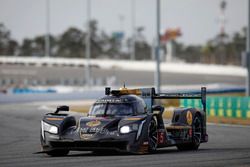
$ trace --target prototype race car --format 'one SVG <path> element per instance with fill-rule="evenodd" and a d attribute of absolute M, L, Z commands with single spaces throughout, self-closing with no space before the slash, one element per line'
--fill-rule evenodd
<path fill-rule="evenodd" d="M 187 93 L 162 93 L 156 94 L 154 88 L 128 89 L 124 87 L 119 90 L 112 90 L 106 87 L 104 97 L 99 99 L 94 103 L 86 117 L 78 117 L 70 114 L 72 112 L 64 112 L 69 110 L 69 106 L 59 106 L 55 112 L 46 114 L 41 121 L 41 131 L 40 135 L 41 139 L 42 152 L 52 156 L 60 156 L 67 155 L 70 150 L 95 151 L 96 152 L 105 150 L 113 150 L 138 154 L 142 154 L 154 152 L 159 148 L 171 146 L 175 146 L 180 150 L 197 150 L 200 144 L 208 141 L 208 137 L 206 129 L 206 88 L 202 86 L 201 92 L 197 94 Z M 163 113 L 165 108 L 160 105 L 155 105 L 156 99 L 183 99 L 181 98 L 194 99 L 200 99 L 203 107 L 201 110 L 194 108 L 178 108 L 174 110 L 173 116 L 170 124 L 164 124 Z"/>

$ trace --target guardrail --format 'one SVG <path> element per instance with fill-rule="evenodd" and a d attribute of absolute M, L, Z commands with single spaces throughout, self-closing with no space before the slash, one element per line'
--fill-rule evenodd
<path fill-rule="evenodd" d="M 210 96 L 212 97 L 207 97 L 207 114 L 208 116 L 212 116 L 228 118 L 235 118 L 250 119 L 250 97 L 234 97 L 214 96 Z M 184 100 L 180 100 L 180 103 L 181 107 L 189 107 L 202 108 L 202 106 L 199 100 L 182 99 Z"/>

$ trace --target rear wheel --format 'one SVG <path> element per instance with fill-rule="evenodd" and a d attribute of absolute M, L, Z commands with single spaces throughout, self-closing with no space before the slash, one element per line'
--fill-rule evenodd
<path fill-rule="evenodd" d="M 70 150 L 53 150 L 45 153 L 49 154 L 47 155 L 54 156 L 64 156 L 68 155 L 69 151 Z"/>
<path fill-rule="evenodd" d="M 157 136 L 158 138 L 157 133 L 157 122 L 155 118 L 153 118 L 150 122 L 150 123 L 148 127 L 148 151 L 152 153 L 152 152 L 156 151 L 157 147 L 158 140 Z"/>
<path fill-rule="evenodd" d="M 194 118 L 193 124 L 192 127 L 193 131 L 192 148 L 191 146 L 192 150 L 197 150 L 199 148 L 202 134 L 202 121 L 200 116 L 198 115 L 197 114 Z"/>
<path fill-rule="evenodd" d="M 199 148 L 202 134 L 202 121 L 200 116 L 199 115 L 195 115 L 194 120 L 192 124 L 192 142 L 187 144 L 183 144 L 177 145 L 178 150 L 197 150 Z"/>

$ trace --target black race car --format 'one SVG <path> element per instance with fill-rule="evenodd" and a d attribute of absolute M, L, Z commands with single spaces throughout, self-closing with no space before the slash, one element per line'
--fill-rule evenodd
<path fill-rule="evenodd" d="M 196 150 L 201 143 L 209 141 L 206 129 L 206 88 L 202 86 L 200 94 L 182 93 L 164 93 L 156 94 L 154 88 L 131 89 L 123 88 L 119 90 L 112 90 L 109 88 L 105 88 L 105 96 L 94 103 L 86 117 L 78 117 L 71 114 L 71 112 L 64 112 L 69 110 L 69 106 L 59 106 L 55 112 L 46 114 L 41 122 L 41 140 L 42 152 L 49 154 L 47 155 L 58 156 L 67 155 L 70 150 L 95 151 L 96 152 L 100 151 L 113 150 L 138 154 L 150 153 L 159 148 L 171 146 L 175 146 L 180 150 Z M 173 117 L 170 124 L 165 124 L 162 115 L 165 109 L 160 105 L 155 105 L 156 99 L 182 99 L 180 98 L 200 99 L 203 106 L 201 110 L 194 108 L 178 108 L 174 110 Z"/>

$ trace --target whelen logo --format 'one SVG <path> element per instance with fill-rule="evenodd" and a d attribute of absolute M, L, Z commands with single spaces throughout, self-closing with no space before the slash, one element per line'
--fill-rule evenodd
<path fill-rule="evenodd" d="M 88 122 L 85 124 L 90 127 L 94 127 L 100 125 L 102 123 L 100 121 L 96 120 Z"/>

